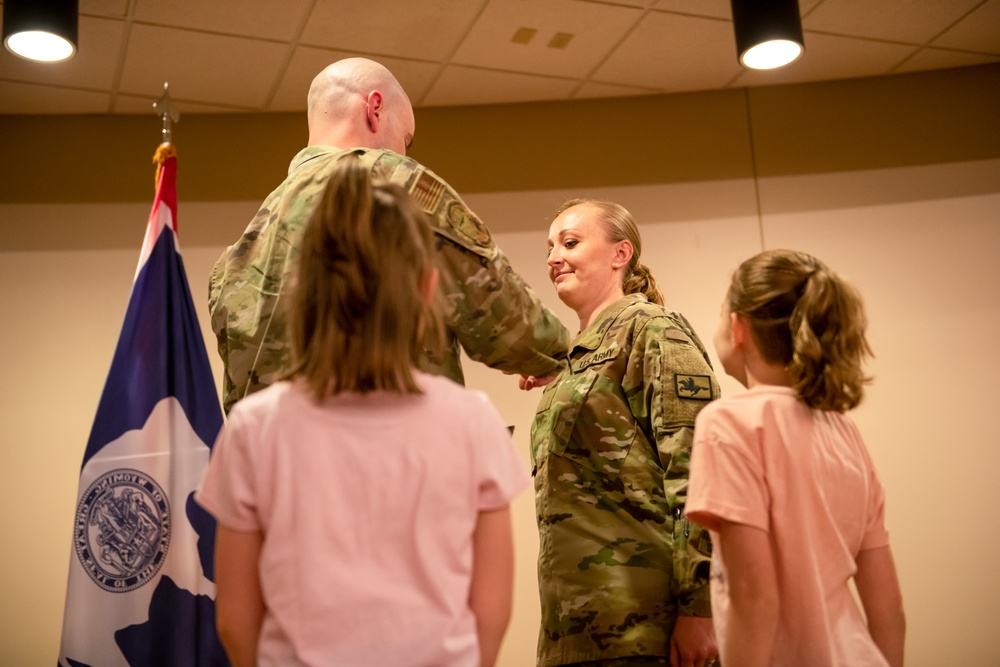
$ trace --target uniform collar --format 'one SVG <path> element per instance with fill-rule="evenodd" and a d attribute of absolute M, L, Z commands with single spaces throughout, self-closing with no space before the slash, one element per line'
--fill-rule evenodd
<path fill-rule="evenodd" d="M 571 350 L 579 348 L 587 350 L 594 350 L 600 347 L 608 330 L 618 319 L 626 309 L 635 304 L 649 302 L 643 294 L 634 293 L 625 295 L 608 306 L 597 315 L 585 331 L 581 332 L 571 343 Z"/>
<path fill-rule="evenodd" d="M 317 157 L 328 155 L 341 150 L 337 148 L 329 146 L 310 146 L 303 149 L 296 154 L 290 163 L 288 171 L 289 175 L 303 164 Z"/>

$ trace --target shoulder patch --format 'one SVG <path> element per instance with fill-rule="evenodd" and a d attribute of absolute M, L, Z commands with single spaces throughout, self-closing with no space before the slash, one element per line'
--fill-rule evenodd
<path fill-rule="evenodd" d="M 454 190 L 430 171 L 418 166 L 406 182 L 406 188 L 415 202 L 430 218 L 435 232 L 465 249 L 491 259 L 493 246 L 491 236 L 487 228 L 472 211 L 468 209 Z"/>
<path fill-rule="evenodd" d="M 414 183 L 410 191 L 411 195 L 423 211 L 429 214 L 434 214 L 437 210 L 444 188 L 443 183 L 424 171 L 420 175 Z"/>
<path fill-rule="evenodd" d="M 712 390 L 711 379 L 709 375 L 674 374 L 675 392 L 678 398 L 684 399 L 708 401 L 712 400 Z"/>
<path fill-rule="evenodd" d="M 485 246 L 489 245 L 491 239 L 490 234 L 486 227 L 475 214 L 470 211 L 459 201 L 453 201 L 448 204 L 447 215 L 448 219 L 451 225 L 473 240 L 477 244 L 481 246 Z"/>

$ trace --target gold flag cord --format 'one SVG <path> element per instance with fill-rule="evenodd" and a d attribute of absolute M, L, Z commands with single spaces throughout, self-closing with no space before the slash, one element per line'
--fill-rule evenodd
<path fill-rule="evenodd" d="M 156 166 L 156 171 L 154 179 L 154 191 L 158 188 L 163 166 L 168 159 L 172 157 L 176 158 L 177 155 L 174 146 L 170 143 L 161 143 L 157 149 L 153 157 L 152 161 Z"/>

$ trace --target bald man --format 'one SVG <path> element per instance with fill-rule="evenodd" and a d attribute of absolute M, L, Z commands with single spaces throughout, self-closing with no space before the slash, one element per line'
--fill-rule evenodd
<path fill-rule="evenodd" d="M 313 80 L 308 96 L 309 145 L 293 158 L 287 177 L 266 199 L 240 240 L 221 255 L 210 277 L 209 309 L 225 368 L 223 402 L 227 414 L 236 401 L 279 380 L 292 364 L 282 301 L 297 254 L 300 236 L 314 209 L 333 165 L 345 153 L 357 154 L 374 175 L 404 187 L 428 215 L 437 239 L 441 302 L 447 330 L 438 342 L 429 343 L 420 361 L 421 369 L 463 383 L 460 348 L 472 359 L 512 374 L 541 377 L 557 373 L 567 352 L 568 331 L 514 271 L 487 228 L 445 181 L 405 154 L 416 129 L 411 101 L 390 71 L 378 63 L 364 58 L 349 58 L 330 65 Z"/>

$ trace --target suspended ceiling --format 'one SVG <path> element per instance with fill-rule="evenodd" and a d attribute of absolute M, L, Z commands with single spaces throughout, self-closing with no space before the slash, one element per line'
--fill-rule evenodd
<path fill-rule="evenodd" d="M 80 0 L 79 54 L 63 64 L 41 64 L 24 61 L 0 48 L 0 114 L 150 114 L 167 81 L 174 104 L 183 113 L 281 112 L 302 110 L 310 80 L 325 65 L 344 56 L 363 55 L 381 61 L 397 75 L 417 107 L 447 106 L 646 95 L 844 79 L 967 66 L 1000 61 L 1000 0 L 799 0 L 807 48 L 803 57 L 783 70 L 746 71 L 737 63 L 729 0 L 240 0 Z"/>

